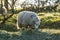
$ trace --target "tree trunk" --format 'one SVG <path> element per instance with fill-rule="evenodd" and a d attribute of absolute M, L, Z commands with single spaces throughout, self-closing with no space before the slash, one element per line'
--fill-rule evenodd
<path fill-rule="evenodd" d="M 3 24 L 10 18 L 14 15 L 14 0 L 12 0 L 12 4 L 11 9 L 12 7 L 12 13 L 9 17 L 5 18 L 4 19 L 2 23 L 0 24 Z"/>
<path fill-rule="evenodd" d="M 4 3 L 6 4 L 4 4 L 7 10 L 8 10 L 8 0 L 4 0 Z"/>

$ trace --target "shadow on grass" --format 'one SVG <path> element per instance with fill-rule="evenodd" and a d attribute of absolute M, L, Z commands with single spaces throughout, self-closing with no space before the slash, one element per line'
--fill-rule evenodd
<path fill-rule="evenodd" d="M 3 40 L 60 40 L 60 34 L 51 34 L 44 32 L 38 31 L 38 30 L 33 32 L 24 30 L 25 31 L 18 32 L 22 34 L 15 35 L 17 34 L 14 34 L 10 35 L 9 33 L 3 32 L 0 31 L 1 32 L 0 35 L 0 39 Z"/>
<path fill-rule="evenodd" d="M 13 32 L 18 31 L 15 25 L 10 25 L 6 24 L 8 25 L 4 24 L 1 24 L 0 26 L 0 30 L 5 30 L 11 32 L 12 32 L 15 31 Z"/>

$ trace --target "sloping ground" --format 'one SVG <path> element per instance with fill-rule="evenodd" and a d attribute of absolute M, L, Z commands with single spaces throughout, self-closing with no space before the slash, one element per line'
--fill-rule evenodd
<path fill-rule="evenodd" d="M 39 16 L 40 17 L 42 22 L 41 22 L 41 27 L 40 28 L 39 31 L 36 30 L 34 30 L 34 32 L 31 32 L 31 31 L 27 31 L 26 30 L 21 32 L 21 31 L 16 31 L 14 32 L 15 29 L 15 26 L 16 26 L 16 15 L 15 15 L 6 22 L 5 25 L 2 25 L 1 29 L 0 29 L 0 40 L 60 40 L 60 29 L 54 29 L 56 27 L 56 28 L 59 28 L 60 27 L 60 16 L 59 15 L 55 15 L 55 14 L 44 14 Z M 41 27 L 45 27 L 46 29 L 44 29 L 43 28 L 41 29 Z M 49 27 L 51 28 L 52 27 L 52 29 L 49 29 Z M 46 27 L 48 27 L 47 29 Z M 5 31 L 6 29 L 7 31 Z M 53 26 L 55 26 L 53 27 Z M 8 31 L 8 30 L 10 30 Z M 1 25 L 0 25 L 1 26 Z M 3 28 L 4 28 L 4 29 Z M 3 29 L 3 30 L 2 29 Z M 14 29 L 14 30 L 13 29 Z M 11 31 L 11 32 L 10 32 Z"/>
<path fill-rule="evenodd" d="M 9 32 L 2 30 L 0 30 L 0 40 L 60 40 L 60 30 L 52 29 L 53 30 L 49 29 L 40 29 L 39 31 L 35 31 L 33 32 L 29 31 L 25 31 L 19 32 L 21 31 L 15 32 Z M 44 30 L 44 31 L 43 32 L 43 30 Z M 57 31 L 58 31 L 58 32 L 57 33 Z"/>
<path fill-rule="evenodd" d="M 38 14 L 39 16 L 37 17 L 41 18 L 41 23 L 40 28 L 51 28 L 60 29 L 60 13 L 42 13 Z"/>
<path fill-rule="evenodd" d="M 41 22 L 40 28 L 54 28 L 52 29 L 56 28 L 54 29 L 60 29 L 60 18 L 54 17 L 45 17 L 47 18 L 43 18 L 42 17 Z"/>

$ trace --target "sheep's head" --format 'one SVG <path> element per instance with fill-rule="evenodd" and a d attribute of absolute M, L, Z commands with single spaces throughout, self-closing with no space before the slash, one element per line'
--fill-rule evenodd
<path fill-rule="evenodd" d="M 36 30 L 38 28 L 40 24 L 40 20 L 38 19 L 37 15 L 31 15 L 33 21 L 33 25 Z"/>

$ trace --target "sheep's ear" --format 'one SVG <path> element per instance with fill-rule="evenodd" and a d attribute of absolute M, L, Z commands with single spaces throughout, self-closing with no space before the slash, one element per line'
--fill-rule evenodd
<path fill-rule="evenodd" d="M 36 15 L 31 15 L 31 18 L 36 17 Z"/>

